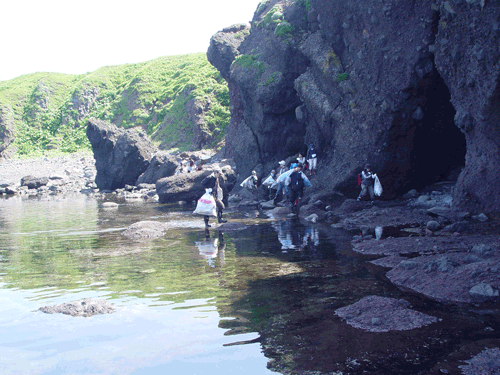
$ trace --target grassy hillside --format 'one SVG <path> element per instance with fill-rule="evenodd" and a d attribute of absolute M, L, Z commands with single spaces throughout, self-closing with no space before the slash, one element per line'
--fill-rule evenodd
<path fill-rule="evenodd" d="M 92 117 L 108 120 L 124 128 L 137 127 L 146 131 L 153 140 L 164 148 L 193 149 L 193 116 L 197 116 L 198 125 L 209 137 L 204 147 L 213 147 L 223 139 L 229 119 L 229 101 L 227 85 L 213 66 L 208 62 L 204 53 L 186 55 L 163 57 L 143 63 L 104 67 L 93 72 L 81 75 L 71 75 L 52 73 L 37 73 L 25 75 L 8 81 L 0 81 L 0 106 L 10 108 L 14 116 L 15 141 L 11 147 L 16 147 L 18 155 L 33 155 L 53 150 L 59 152 L 72 152 L 91 148 L 85 133 L 87 118 Z M 201 114 L 188 113 L 188 101 L 195 101 L 202 110 Z"/>

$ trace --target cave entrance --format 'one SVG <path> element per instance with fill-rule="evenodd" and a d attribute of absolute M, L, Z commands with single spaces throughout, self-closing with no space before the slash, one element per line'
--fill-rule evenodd
<path fill-rule="evenodd" d="M 442 78 L 434 67 L 432 72 L 423 77 L 417 84 L 415 93 L 420 107 L 413 113 L 412 118 L 415 122 L 413 144 L 409 155 L 410 169 L 413 176 L 413 185 L 415 189 L 419 190 L 429 185 L 444 180 L 455 179 L 459 176 L 455 172 L 465 165 L 466 144 L 465 137 L 455 124 L 454 119 L 456 111 L 450 101 L 451 97 L 449 90 Z"/>

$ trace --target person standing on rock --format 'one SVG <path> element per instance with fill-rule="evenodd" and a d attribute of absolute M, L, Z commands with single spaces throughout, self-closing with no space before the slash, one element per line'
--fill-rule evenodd
<path fill-rule="evenodd" d="M 224 199 L 227 203 L 227 192 L 220 169 L 216 169 L 213 174 L 206 177 L 201 183 L 204 189 L 212 189 L 212 194 L 214 198 L 216 203 L 217 217 L 219 223 L 225 223 L 228 221 L 222 219 L 222 215 L 225 208 Z M 208 227 L 212 227 L 209 223 L 209 216 L 204 216 L 205 226 Z"/>
<path fill-rule="evenodd" d="M 276 189 L 276 194 L 274 198 L 274 202 L 272 202 L 276 205 L 282 198 L 284 189 L 285 189 L 285 183 L 283 182 L 278 182 Z M 278 168 L 277 175 L 277 180 L 283 173 L 287 172 L 286 164 L 284 160 L 283 160 L 279 162 L 280 167 Z"/>
<path fill-rule="evenodd" d="M 294 170 L 287 179 L 287 185 L 289 186 L 290 196 L 290 202 L 292 207 L 292 211 L 295 211 L 302 198 L 303 194 L 303 190 L 305 185 L 302 170 L 303 165 L 300 163 L 298 163 Z"/>
<path fill-rule="evenodd" d="M 371 165 L 366 163 L 364 170 L 360 173 L 361 181 L 361 191 L 356 201 L 360 201 L 368 192 L 370 196 L 371 202 L 372 204 L 375 196 L 374 191 L 374 185 L 376 174 L 375 175 L 371 169 Z"/>
<path fill-rule="evenodd" d="M 308 149 L 306 157 L 307 160 L 309 165 L 309 167 L 308 165 L 310 177 L 311 176 L 316 173 L 317 163 L 317 152 L 313 144 L 311 143 Z"/>

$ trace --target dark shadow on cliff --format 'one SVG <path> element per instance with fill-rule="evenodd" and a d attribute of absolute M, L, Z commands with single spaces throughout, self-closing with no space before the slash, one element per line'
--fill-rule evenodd
<path fill-rule="evenodd" d="M 381 173 L 387 186 L 391 188 L 393 195 L 401 195 L 412 189 L 420 190 L 427 186 L 440 181 L 447 180 L 450 173 L 458 167 L 463 167 L 465 163 L 466 144 L 464 136 L 454 122 L 455 110 L 450 101 L 451 97 L 448 88 L 433 65 L 431 72 L 425 75 L 407 90 L 408 98 L 396 117 L 391 128 L 390 141 L 392 145 L 393 161 L 387 164 L 387 168 Z M 421 64 L 430 64 L 428 60 Z"/>

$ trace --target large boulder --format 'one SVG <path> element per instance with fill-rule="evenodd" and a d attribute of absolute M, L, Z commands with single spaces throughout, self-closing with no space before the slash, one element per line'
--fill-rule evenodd
<path fill-rule="evenodd" d="M 236 182 L 235 170 L 229 161 L 224 161 L 219 164 L 206 165 L 202 171 L 194 171 L 190 173 L 182 173 L 159 179 L 156 183 L 156 189 L 160 203 L 166 203 L 182 201 L 190 202 L 198 199 L 206 192 L 201 184 L 204 179 L 212 174 L 215 169 L 220 168 L 222 172 L 225 187 L 229 193 L 232 189 Z"/>
<path fill-rule="evenodd" d="M 143 174 L 141 174 L 137 180 L 136 185 L 143 183 L 152 184 L 156 184 L 157 180 L 162 179 L 160 178 L 171 176 L 174 174 L 178 164 L 175 156 L 163 151 L 159 151 L 153 156 L 147 169 Z"/>
<path fill-rule="evenodd" d="M 370 162 L 382 181 L 385 197 L 393 197 L 447 178 L 452 170 L 465 165 L 454 192 L 453 205 L 471 212 L 500 211 L 500 177 L 496 171 L 500 169 L 498 126 L 499 119 L 500 83 L 500 2 L 424 0 L 415 3 L 399 0 L 391 3 L 365 0 L 295 1 L 279 0 L 260 4 L 253 17 L 251 29 L 242 42 L 240 32 L 230 28 L 218 32 L 212 39 L 207 55 L 228 82 L 232 115 L 226 137 L 226 156 L 234 158 L 241 174 L 246 175 L 259 164 L 270 171 L 279 160 L 304 151 L 305 146 L 313 142 L 319 152 L 318 173 L 308 194 L 320 195 L 338 191 L 353 199 L 359 192 L 355 178 L 366 162 Z"/>
<path fill-rule="evenodd" d="M 134 185 L 140 175 L 146 171 L 150 163 L 150 160 L 156 149 L 150 141 L 145 133 L 132 129 L 126 129 L 119 128 L 108 122 L 92 119 L 88 121 L 87 130 L 87 135 L 91 144 L 96 162 L 96 176 L 95 181 L 98 188 L 102 190 L 114 190 L 119 188 L 123 188 L 127 185 Z"/>

